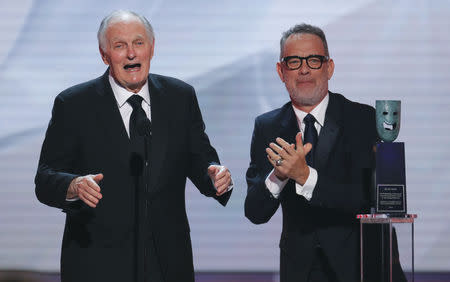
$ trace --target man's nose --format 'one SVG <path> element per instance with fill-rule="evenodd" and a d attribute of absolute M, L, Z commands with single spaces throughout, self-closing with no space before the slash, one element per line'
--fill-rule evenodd
<path fill-rule="evenodd" d="M 299 69 L 299 73 L 303 75 L 308 74 L 310 71 L 310 69 L 308 65 L 307 66 L 307 62 L 306 59 L 302 59 L 302 61 L 301 65 Z"/>
<path fill-rule="evenodd" d="M 136 54 L 133 46 L 129 46 L 131 47 L 128 47 L 127 52 L 127 57 L 129 60 L 133 60 L 136 56 Z"/>

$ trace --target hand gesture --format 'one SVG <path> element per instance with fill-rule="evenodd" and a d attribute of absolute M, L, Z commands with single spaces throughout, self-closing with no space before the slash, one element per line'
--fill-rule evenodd
<path fill-rule="evenodd" d="M 290 144 L 281 138 L 276 138 L 277 144 L 273 143 L 269 144 L 270 148 L 266 148 L 267 155 L 269 162 L 273 165 L 275 174 L 280 180 L 284 180 L 287 178 L 291 178 L 301 185 L 305 183 L 309 175 L 309 168 L 304 157 L 312 150 L 312 145 L 309 143 L 303 146 L 301 131 L 296 136 L 296 145 Z"/>
<path fill-rule="evenodd" d="M 211 179 L 212 180 L 217 191 L 215 195 L 220 196 L 228 191 L 228 187 L 230 186 L 231 182 L 231 174 L 228 169 L 224 166 L 216 165 L 210 165 L 208 168 L 208 174 Z"/>
<path fill-rule="evenodd" d="M 99 201 L 102 197 L 100 186 L 98 184 L 103 178 L 103 174 L 99 174 L 82 176 L 73 179 L 69 186 L 67 193 L 67 199 L 75 198 L 77 197 L 87 204 L 89 207 L 95 208 Z"/>

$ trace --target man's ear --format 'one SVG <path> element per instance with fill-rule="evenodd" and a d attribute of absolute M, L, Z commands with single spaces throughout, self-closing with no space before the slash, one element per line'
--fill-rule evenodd
<path fill-rule="evenodd" d="M 276 66 L 277 72 L 280 78 L 283 83 L 285 82 L 283 74 L 282 64 L 281 62 L 277 62 Z"/>
<path fill-rule="evenodd" d="M 329 59 L 328 63 L 327 72 L 328 80 L 330 80 L 334 73 L 334 66 L 335 68 L 334 61 L 331 59 Z"/>
<path fill-rule="evenodd" d="M 153 58 L 155 45 L 155 39 L 154 37 L 151 45 L 151 47 L 150 60 Z"/>
<path fill-rule="evenodd" d="M 109 65 L 108 57 L 105 52 L 101 47 L 102 46 L 99 46 L 99 50 L 103 61 L 105 63 L 103 64 Z"/>

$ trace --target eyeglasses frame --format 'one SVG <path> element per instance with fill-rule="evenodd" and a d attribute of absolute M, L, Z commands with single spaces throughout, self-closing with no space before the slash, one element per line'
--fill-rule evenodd
<path fill-rule="evenodd" d="M 319 69 L 322 67 L 323 63 L 328 61 L 330 58 L 327 56 L 326 56 L 314 54 L 306 57 L 294 56 L 287 56 L 282 58 L 281 60 L 289 70 L 297 70 L 301 68 L 303 64 L 303 60 L 305 60 L 307 65 L 310 69 Z M 307 60 L 311 58 L 316 58 L 320 59 L 321 63 L 319 67 L 315 68 L 310 66 Z M 290 68 L 287 63 L 288 61 L 289 60 L 293 58 L 295 58 L 300 60 L 300 64 L 299 67 L 295 68 Z"/>

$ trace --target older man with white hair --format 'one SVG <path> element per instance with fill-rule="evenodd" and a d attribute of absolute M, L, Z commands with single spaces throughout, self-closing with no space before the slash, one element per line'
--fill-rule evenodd
<path fill-rule="evenodd" d="M 153 29 L 145 17 L 131 11 L 115 11 L 102 20 L 98 33 L 99 48 L 103 62 L 109 67 L 103 76 L 66 89 L 56 97 L 51 118 L 43 145 L 35 182 L 37 198 L 44 204 L 61 209 L 67 214 L 62 246 L 61 263 L 61 281 L 150 281 L 194 281 L 194 277 L 190 231 L 185 208 L 185 184 L 188 177 L 204 195 L 215 198 L 224 206 L 230 197 L 232 185 L 231 176 L 227 168 L 220 165 L 218 157 L 207 136 L 194 89 L 189 85 L 177 79 L 149 73 L 150 63 L 154 53 L 155 39 Z"/>

